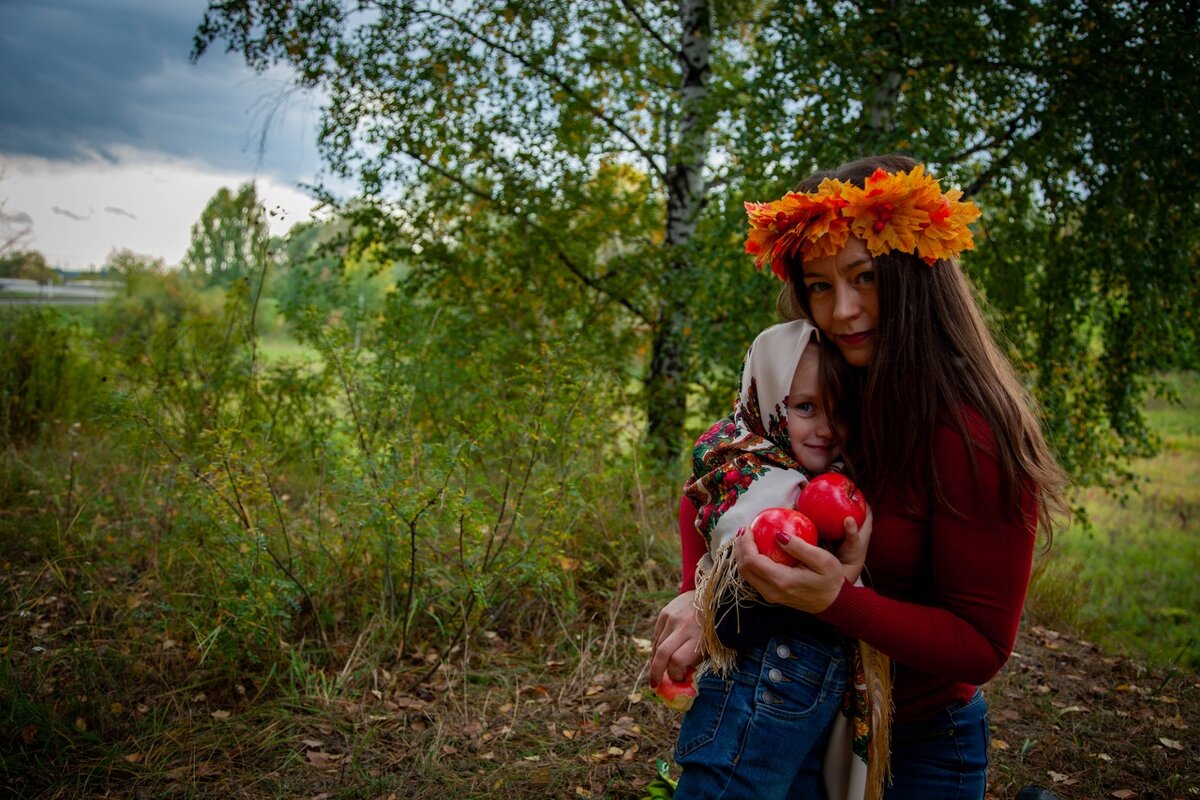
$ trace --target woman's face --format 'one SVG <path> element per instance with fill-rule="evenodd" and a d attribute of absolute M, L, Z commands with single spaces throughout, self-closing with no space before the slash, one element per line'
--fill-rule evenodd
<path fill-rule="evenodd" d="M 878 302 L 873 261 L 863 241 L 852 235 L 845 246 L 835 255 L 805 262 L 803 266 L 803 281 L 813 322 L 820 331 L 834 342 L 848 362 L 854 366 L 867 366 L 873 354 L 878 316 Z"/>

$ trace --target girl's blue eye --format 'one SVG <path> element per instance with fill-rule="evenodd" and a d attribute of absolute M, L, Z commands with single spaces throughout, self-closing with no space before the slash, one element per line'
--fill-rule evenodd
<path fill-rule="evenodd" d="M 791 410 L 802 414 L 808 414 L 814 412 L 814 404 L 806 402 L 789 407 Z"/>

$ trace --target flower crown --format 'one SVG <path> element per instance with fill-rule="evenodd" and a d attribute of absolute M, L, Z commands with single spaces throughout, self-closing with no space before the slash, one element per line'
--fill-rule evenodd
<path fill-rule="evenodd" d="M 880 167 L 866 180 L 863 188 L 838 180 L 825 178 L 814 193 L 787 193 L 782 199 L 769 203 L 744 203 L 751 227 L 744 251 L 756 255 L 756 266 L 761 269 L 768 261 L 777 278 L 788 280 L 784 259 L 799 253 L 804 261 L 836 255 L 852 234 L 862 239 L 873 257 L 895 250 L 915 254 L 931 266 L 939 259 L 952 258 L 975 246 L 968 225 L 982 214 L 974 203 L 961 201 L 962 192 L 956 189 L 943 193 L 938 183 L 919 165 L 907 172 L 887 173 Z"/>

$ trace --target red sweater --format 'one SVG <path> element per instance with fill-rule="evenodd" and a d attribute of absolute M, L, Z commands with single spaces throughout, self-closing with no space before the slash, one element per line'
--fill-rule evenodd
<path fill-rule="evenodd" d="M 967 443 L 951 425 L 938 426 L 931 446 L 935 467 L 949 506 L 935 502 L 931 488 L 920 485 L 904 500 L 888 491 L 873 505 L 874 527 L 866 564 L 870 588 L 845 583 L 834 604 L 817 616 L 850 636 L 866 641 L 892 658 L 895 664 L 894 699 L 896 721 L 924 719 L 958 700 L 965 700 L 998 672 L 1012 652 L 1028 583 L 1037 528 L 1036 499 L 1027 493 L 1022 496 L 1018 513 L 1001 505 L 998 464 L 992 456 L 992 432 L 980 416 L 968 410 L 965 420 L 974 448 L 976 473 L 972 469 Z M 685 499 L 680 512 L 684 575 L 683 590 L 694 588 L 695 565 L 704 551 L 704 541 L 693 525 L 696 511 Z"/>

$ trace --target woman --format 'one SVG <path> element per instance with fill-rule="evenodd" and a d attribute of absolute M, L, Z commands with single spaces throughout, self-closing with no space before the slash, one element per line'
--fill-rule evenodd
<path fill-rule="evenodd" d="M 740 572 L 769 601 L 804 611 L 891 656 L 895 665 L 890 798 L 982 798 L 986 782 L 988 735 L 986 705 L 978 687 L 992 678 L 1011 654 L 1027 586 L 1037 530 L 1051 536 L 1054 516 L 1064 509 L 1065 477 L 1044 440 L 1033 403 L 992 338 L 954 256 L 972 245 L 965 224 L 979 214 L 954 192 L 943 194 L 915 162 L 899 155 L 863 159 L 808 178 L 778 204 L 748 205 L 753 228 L 746 247 L 787 281 L 779 303 L 786 316 L 808 318 L 821 332 L 823 385 L 841 384 L 858 403 L 844 453 L 874 510 L 874 528 L 866 560 L 867 586 L 851 586 L 836 555 L 793 539 L 779 544 L 802 564 L 782 567 L 758 553 L 750 536 L 736 539 L 735 554 Z M 651 674 L 677 673 L 700 660 L 690 594 L 685 591 L 663 610 L 657 623 Z M 685 554 L 695 552 L 693 514 L 685 504 L 680 511 Z"/>

